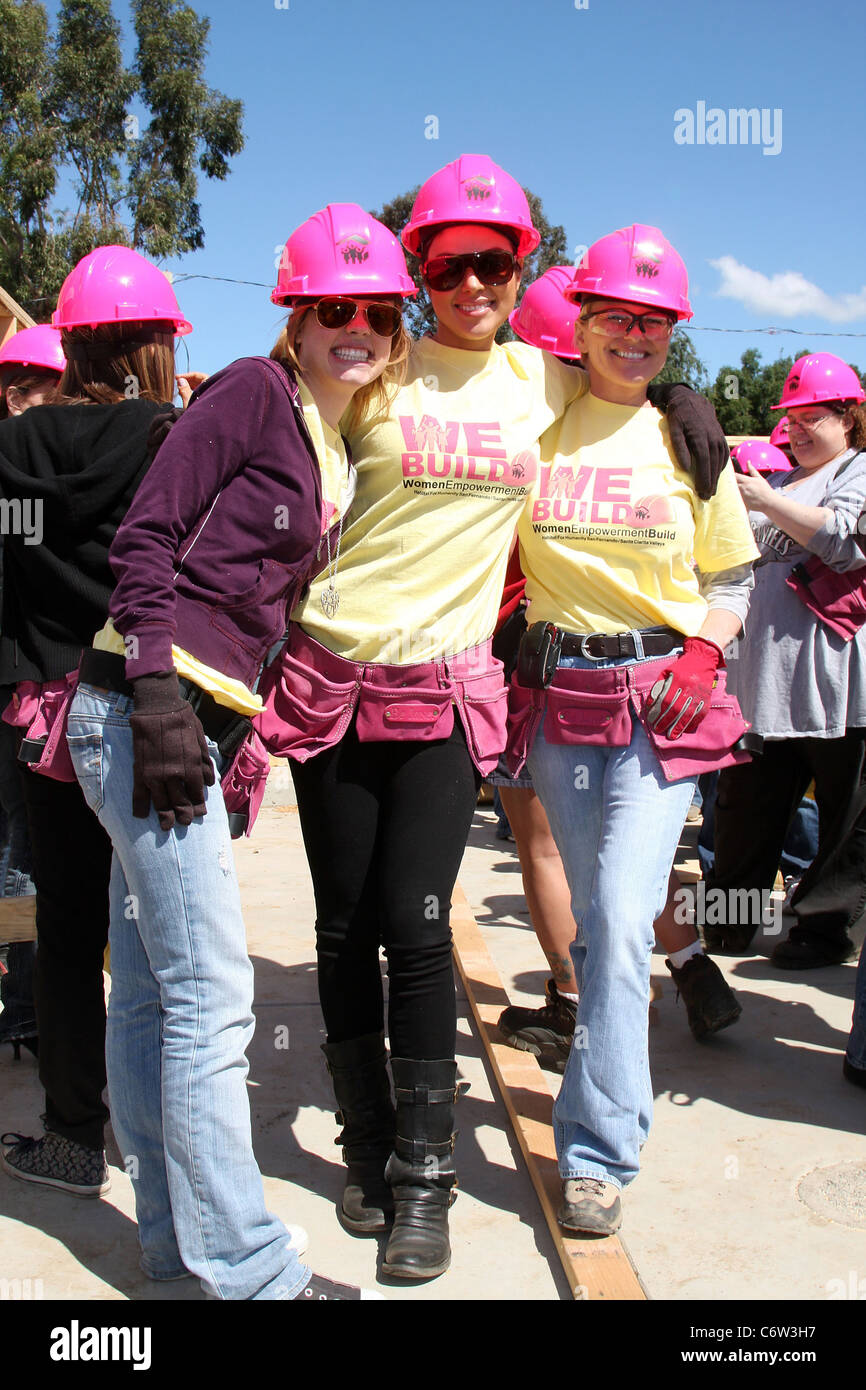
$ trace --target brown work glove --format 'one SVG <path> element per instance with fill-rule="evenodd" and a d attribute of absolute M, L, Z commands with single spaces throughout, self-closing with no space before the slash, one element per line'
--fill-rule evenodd
<path fill-rule="evenodd" d="M 648 388 L 647 394 L 651 404 L 665 413 L 671 442 L 680 468 L 692 474 L 698 497 L 705 501 L 715 495 L 719 478 L 729 458 L 728 445 L 712 405 L 704 396 L 681 383 L 656 383 Z"/>
<path fill-rule="evenodd" d="M 133 681 L 135 709 L 130 718 L 133 740 L 133 816 L 147 819 L 152 801 L 162 830 L 170 830 L 175 824 L 189 826 L 194 817 L 206 814 L 204 787 L 215 784 L 215 772 L 200 723 L 192 709 L 180 694 L 177 673 L 173 671 L 139 678 Z"/>

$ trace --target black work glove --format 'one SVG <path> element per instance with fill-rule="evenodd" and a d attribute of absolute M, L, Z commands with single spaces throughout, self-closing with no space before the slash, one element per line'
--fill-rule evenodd
<path fill-rule="evenodd" d="M 194 817 L 206 814 L 204 787 L 215 783 L 215 772 L 200 723 L 191 707 L 181 696 L 176 672 L 171 671 L 139 678 L 133 681 L 135 709 L 130 718 L 133 740 L 133 816 L 147 819 L 152 801 L 162 830 L 170 830 L 176 824 L 190 826 Z"/>
<path fill-rule="evenodd" d="M 672 446 L 681 469 L 692 474 L 698 496 L 705 501 L 715 495 L 719 478 L 729 458 L 728 445 L 711 403 L 703 396 L 682 383 L 656 383 L 647 388 L 647 395 L 651 404 L 665 413 Z"/>
<path fill-rule="evenodd" d="M 152 461 L 161 445 L 167 437 L 176 421 L 183 415 L 183 408 L 171 406 L 153 418 L 149 430 L 146 445 L 148 458 Z"/>

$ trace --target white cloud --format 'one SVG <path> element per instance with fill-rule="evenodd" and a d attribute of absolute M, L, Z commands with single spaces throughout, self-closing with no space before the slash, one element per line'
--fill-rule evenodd
<path fill-rule="evenodd" d="M 807 280 L 801 273 L 794 271 L 782 272 L 769 276 L 741 264 L 733 256 L 724 256 L 708 263 L 722 275 L 722 283 L 716 294 L 740 301 L 748 309 L 774 319 L 813 316 L 837 323 L 846 323 L 866 318 L 866 286 L 858 292 L 831 296 Z"/>

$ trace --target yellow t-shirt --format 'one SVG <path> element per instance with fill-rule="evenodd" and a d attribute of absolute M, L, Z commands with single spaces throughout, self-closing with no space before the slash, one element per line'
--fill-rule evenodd
<path fill-rule="evenodd" d="M 584 373 L 524 343 L 495 344 L 488 353 L 449 348 L 426 338 L 413 345 L 406 379 L 385 422 L 362 428 L 350 441 L 357 470 L 357 495 L 342 535 L 338 568 L 333 581 L 340 605 L 331 619 L 324 613 L 320 599 L 329 579 L 320 574 L 292 616 L 312 638 L 349 660 L 403 664 L 426 662 L 488 640 L 493 630 L 500 604 L 510 539 L 538 470 L 538 438 L 588 384 Z"/>
<path fill-rule="evenodd" d="M 572 405 L 541 441 L 541 465 L 531 496 L 520 518 L 519 535 L 530 621 L 546 620 L 574 633 L 614 632 L 666 625 L 692 637 L 700 630 L 707 612 L 694 567 L 707 574 L 751 562 L 758 556 L 731 464 L 723 470 L 715 496 L 705 503 L 698 498 L 688 475 L 676 465 L 665 419 L 655 408 L 616 405 L 589 395 Z"/>

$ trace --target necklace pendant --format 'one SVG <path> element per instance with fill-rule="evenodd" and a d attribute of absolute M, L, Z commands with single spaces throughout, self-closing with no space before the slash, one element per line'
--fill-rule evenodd
<path fill-rule="evenodd" d="M 320 600 L 323 611 L 328 618 L 333 618 L 338 610 L 340 601 L 340 597 L 336 590 L 331 586 L 323 590 L 320 596 Z"/>

